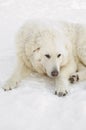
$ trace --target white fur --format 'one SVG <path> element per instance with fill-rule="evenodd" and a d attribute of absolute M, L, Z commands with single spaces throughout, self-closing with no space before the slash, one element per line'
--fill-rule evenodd
<path fill-rule="evenodd" d="M 68 79 L 72 77 L 74 75 L 75 77 L 79 76 L 79 80 L 83 80 L 86 79 L 86 35 L 86 26 L 83 25 L 73 24 L 62 22 L 57 22 L 56 24 L 52 24 L 48 23 L 49 24 L 38 22 L 34 22 L 30 21 L 32 22 L 27 22 L 19 31 L 17 35 L 16 42 L 17 47 L 17 51 L 18 63 L 16 69 L 11 77 L 3 87 L 6 90 L 8 90 L 16 87 L 17 83 L 23 79 L 27 76 L 28 76 L 31 71 L 33 71 L 37 72 L 41 74 L 45 74 L 54 80 L 55 80 L 56 84 L 55 90 L 56 92 L 59 96 L 63 96 L 66 95 L 70 88 L 69 80 Z M 51 72 L 55 70 L 57 70 L 59 74 L 55 77 L 54 78 L 51 74 Z M 44 55 L 49 54 L 50 56 L 50 58 L 48 58 Z M 62 54 L 61 55 L 58 59 L 58 54 Z M 75 71 L 78 70 L 78 72 Z"/>

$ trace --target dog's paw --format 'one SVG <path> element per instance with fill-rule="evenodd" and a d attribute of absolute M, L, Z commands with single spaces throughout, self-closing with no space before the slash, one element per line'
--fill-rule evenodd
<path fill-rule="evenodd" d="M 55 95 L 58 95 L 59 97 L 63 97 L 67 95 L 68 94 L 68 90 L 64 89 L 63 90 L 59 89 L 60 90 L 55 90 Z"/>
<path fill-rule="evenodd" d="M 79 77 L 78 74 L 75 74 L 69 77 L 70 84 L 71 82 L 72 84 L 79 81 Z"/>
<path fill-rule="evenodd" d="M 11 82 L 7 82 L 2 88 L 5 90 L 3 91 L 8 91 L 13 89 L 17 87 L 17 82 L 9 81 Z"/>

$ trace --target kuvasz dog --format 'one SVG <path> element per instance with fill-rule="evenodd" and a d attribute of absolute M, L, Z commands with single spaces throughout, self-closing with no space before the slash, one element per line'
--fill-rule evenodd
<path fill-rule="evenodd" d="M 11 77 L 3 87 L 4 90 L 10 90 L 16 87 L 18 83 L 32 72 L 37 72 L 42 75 L 45 75 L 51 78 L 55 81 L 55 94 L 59 96 L 64 96 L 69 92 L 71 84 L 76 82 L 81 81 L 86 79 L 86 26 L 78 24 L 69 23 L 63 22 L 55 22 L 55 24 L 46 22 L 46 23 L 38 21 L 31 21 L 23 25 L 19 31 L 16 38 L 17 53 L 18 61 L 17 66 L 13 73 Z"/>

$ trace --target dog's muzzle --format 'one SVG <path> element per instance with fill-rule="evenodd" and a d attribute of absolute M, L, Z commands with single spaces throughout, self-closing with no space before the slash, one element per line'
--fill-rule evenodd
<path fill-rule="evenodd" d="M 55 70 L 51 72 L 51 76 L 53 77 L 57 77 L 59 73 L 57 70 Z"/>

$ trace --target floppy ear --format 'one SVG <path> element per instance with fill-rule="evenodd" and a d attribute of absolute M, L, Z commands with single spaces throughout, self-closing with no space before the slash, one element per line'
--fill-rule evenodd
<path fill-rule="evenodd" d="M 39 52 L 40 50 L 40 45 L 36 44 L 32 44 L 32 42 L 28 47 L 28 45 L 27 43 L 25 47 L 25 51 L 27 55 L 27 56 L 31 56 L 32 55 L 36 52 Z"/>

